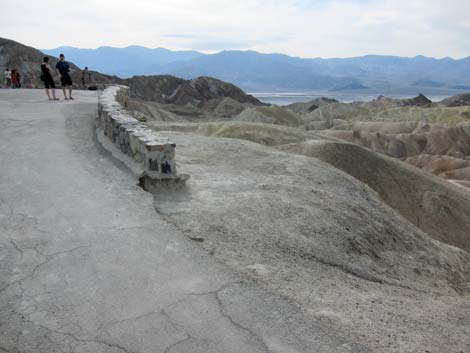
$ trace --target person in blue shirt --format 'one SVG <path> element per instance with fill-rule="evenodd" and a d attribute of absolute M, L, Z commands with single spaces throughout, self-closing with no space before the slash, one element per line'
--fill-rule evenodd
<path fill-rule="evenodd" d="M 56 66 L 56 70 L 60 78 L 61 84 L 62 89 L 64 94 L 65 100 L 73 100 L 72 93 L 72 80 L 70 74 L 70 66 L 69 64 L 66 60 L 65 62 L 65 58 L 64 54 L 60 54 L 60 59 L 57 63 Z M 66 93 L 67 87 L 69 92 L 69 96 L 68 98 Z"/>

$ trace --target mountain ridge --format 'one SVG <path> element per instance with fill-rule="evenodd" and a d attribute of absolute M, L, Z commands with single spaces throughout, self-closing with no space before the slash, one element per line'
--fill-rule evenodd
<path fill-rule="evenodd" d="M 277 90 L 304 91 L 320 89 L 335 90 L 346 88 L 357 89 L 392 87 L 400 88 L 427 87 L 429 82 L 438 82 L 443 88 L 456 89 L 470 86 L 470 57 L 455 59 L 448 57 L 436 58 L 419 55 L 412 57 L 373 54 L 347 58 L 302 58 L 279 53 L 261 53 L 251 50 L 225 50 L 211 55 L 195 51 L 173 51 L 163 48 L 151 48 L 130 45 L 124 48 L 104 47 L 93 49 L 82 49 L 71 47 L 60 47 L 42 52 L 57 54 L 62 50 L 67 52 L 79 66 L 89 66 L 101 72 L 126 77 L 159 74 L 172 75 L 190 79 L 201 76 L 209 76 L 233 83 L 245 90 L 256 92 L 264 90 Z"/>
<path fill-rule="evenodd" d="M 159 68 L 163 65 L 176 61 L 185 61 L 199 56 L 204 54 L 194 51 L 173 51 L 163 48 L 149 48 L 135 45 L 131 45 L 123 48 L 119 48 L 108 46 L 101 46 L 95 49 L 85 49 L 67 46 L 64 46 L 51 49 L 39 49 L 45 54 L 58 56 L 63 51 L 68 57 L 72 57 L 75 63 L 82 68 L 86 66 L 91 67 L 97 71 L 116 76 L 127 78 L 138 75 L 145 75 L 159 74 Z"/>
<path fill-rule="evenodd" d="M 436 57 L 419 54 L 412 56 L 389 55 L 383 54 L 367 54 L 355 56 L 341 57 L 320 57 L 322 56 L 310 57 L 296 56 L 278 52 L 261 52 L 249 49 L 245 50 L 237 49 L 226 49 L 213 53 L 203 53 L 202 51 L 194 50 L 174 50 L 162 47 L 151 47 L 135 44 L 131 44 L 123 47 L 119 47 L 110 45 L 103 45 L 93 48 L 82 48 L 69 45 L 63 45 L 58 47 L 37 49 L 44 52 L 57 51 L 63 48 L 67 48 L 81 50 L 96 50 L 102 48 L 120 49 L 135 48 L 142 48 L 150 50 L 162 49 L 173 52 L 191 52 L 198 53 L 202 55 L 212 55 L 224 53 L 238 52 L 245 53 L 253 53 L 261 55 L 271 55 L 296 59 L 309 60 L 345 60 L 361 58 L 390 58 L 413 59 L 419 59 L 446 60 L 455 61 L 470 60 L 470 55 L 465 57 L 455 58 L 447 56 L 441 57 Z"/>

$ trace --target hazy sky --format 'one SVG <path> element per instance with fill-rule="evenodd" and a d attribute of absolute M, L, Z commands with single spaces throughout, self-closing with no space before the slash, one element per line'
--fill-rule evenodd
<path fill-rule="evenodd" d="M 65 45 L 88 48 L 104 45 L 115 46 L 141 45 L 149 47 L 165 47 L 171 49 L 193 49 L 209 52 L 231 49 L 247 49 L 265 52 L 276 52 L 305 57 L 347 57 L 368 54 L 383 54 L 413 56 L 420 54 L 437 57 L 450 56 L 456 58 L 470 56 L 470 0 L 243 0 L 132 0 L 69 0 L 65 1 L 51 0 L 20 1 L 0 0 L 0 37 L 7 37 L 38 48 L 49 48 Z"/>

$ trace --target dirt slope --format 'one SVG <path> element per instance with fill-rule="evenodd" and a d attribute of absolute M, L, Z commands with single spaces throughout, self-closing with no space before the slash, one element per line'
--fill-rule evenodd
<path fill-rule="evenodd" d="M 293 127 L 298 127 L 303 125 L 303 121 L 298 114 L 292 111 L 275 105 L 264 107 L 260 107 L 248 108 L 243 111 L 234 118 L 235 121 L 240 121 L 258 123 L 262 123 L 280 125 L 288 126 Z"/>
<path fill-rule="evenodd" d="M 435 239 L 460 248 L 470 253 L 470 193 L 463 192 L 454 186 L 418 169 L 399 161 L 349 143 L 320 141 L 308 141 L 308 142 L 279 147 L 283 150 L 312 157 L 318 158 L 347 173 L 373 188 L 385 202 L 396 210 L 412 223 Z"/>
<path fill-rule="evenodd" d="M 163 132 L 177 143 L 180 170 L 192 175 L 185 191 L 155 194 L 155 209 L 218 259 L 250 278 L 295 301 L 308 314 L 318 319 L 332 332 L 349 337 L 369 347 L 372 353 L 463 351 L 470 345 L 468 338 L 468 307 L 469 253 L 434 240 L 419 230 L 388 206 L 368 187 L 356 179 L 318 159 L 277 151 L 261 145 L 234 139 L 208 137 L 188 132 Z M 439 207 L 441 201 L 433 200 L 433 204 Z"/>

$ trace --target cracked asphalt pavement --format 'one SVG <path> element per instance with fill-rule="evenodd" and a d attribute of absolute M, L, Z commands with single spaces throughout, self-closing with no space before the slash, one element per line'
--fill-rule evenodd
<path fill-rule="evenodd" d="M 0 352 L 144 353 L 261 352 L 364 352 L 361 347 L 331 335 L 317 322 L 304 319 L 299 308 L 232 272 L 213 258 L 154 211 L 153 196 L 138 187 L 135 176 L 100 147 L 95 138 L 94 124 L 97 108 L 97 92 L 75 92 L 76 100 L 72 102 L 48 102 L 42 90 L 0 90 Z"/>

